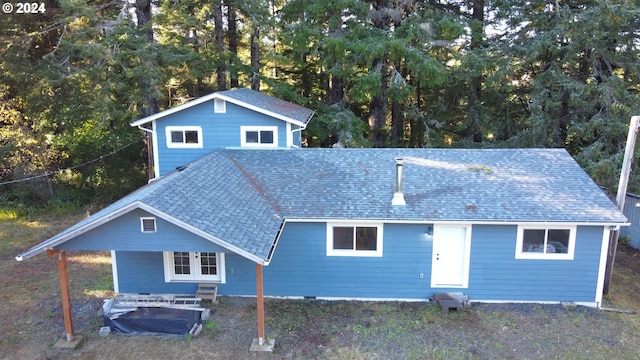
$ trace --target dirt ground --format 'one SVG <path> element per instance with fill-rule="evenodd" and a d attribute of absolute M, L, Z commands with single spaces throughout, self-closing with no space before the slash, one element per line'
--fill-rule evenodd
<path fill-rule="evenodd" d="M 43 255 L 21 263 L 14 261 L 13 256 L 28 246 L 10 241 L 16 236 L 28 238 L 30 245 L 42 240 L 48 234 L 68 225 L 64 219 L 52 225 L 40 222 L 14 224 L 0 223 L 0 267 L 0 359 L 311 359 L 640 359 L 640 315 L 605 311 L 582 307 L 567 309 L 560 305 L 513 304 L 476 304 L 464 311 L 444 315 L 436 305 L 425 303 L 324 301 L 316 300 L 285 300 L 267 299 L 265 305 L 267 338 L 276 339 L 274 353 L 265 354 L 248 352 L 251 342 L 256 336 L 256 307 L 254 298 L 221 298 L 219 304 L 211 305 L 213 315 L 200 336 L 181 338 L 140 337 L 111 335 L 102 338 L 97 333 L 103 322 L 97 314 L 104 298 L 111 297 L 111 267 L 108 253 L 69 253 L 69 262 L 74 326 L 77 335 L 85 337 L 85 344 L 76 351 L 54 349 L 53 344 L 62 336 L 63 328 L 56 261 Z M 605 297 L 605 307 L 640 310 L 640 252 L 622 245 L 617 258 L 611 293 Z"/>

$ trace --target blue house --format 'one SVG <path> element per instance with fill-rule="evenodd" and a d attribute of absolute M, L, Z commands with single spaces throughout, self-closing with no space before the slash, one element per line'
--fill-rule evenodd
<path fill-rule="evenodd" d="M 260 148 L 264 149 L 301 147 L 301 133 L 306 127 L 313 114 L 312 110 L 245 88 L 217 92 L 139 120 L 131 124 L 150 134 L 153 147 L 153 161 L 155 176 L 159 177 L 218 148 Z"/>
<path fill-rule="evenodd" d="M 464 292 L 471 301 L 552 303 L 569 302 L 598 307 L 601 303 L 610 230 L 627 224 L 627 219 L 564 149 L 300 149 L 300 132 L 314 112 L 247 89 L 220 92 L 133 123 L 152 130 L 158 177 L 142 188 L 16 257 L 20 261 L 46 251 L 87 250 L 111 250 L 115 292 L 194 294 L 199 283 L 217 283 L 219 294 L 257 296 L 260 305 L 262 296 L 301 298 L 425 301 L 439 292 Z M 223 99 L 226 117 L 215 110 Z"/>

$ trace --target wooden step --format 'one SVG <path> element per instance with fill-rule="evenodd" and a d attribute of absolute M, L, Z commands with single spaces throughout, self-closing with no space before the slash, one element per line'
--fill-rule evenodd
<path fill-rule="evenodd" d="M 443 313 L 449 313 L 451 309 L 455 309 L 455 311 L 462 309 L 468 306 L 468 296 L 461 293 L 436 293 L 433 298 L 441 307 Z"/>
<path fill-rule="evenodd" d="M 196 296 L 204 300 L 211 300 L 213 304 L 214 303 L 217 303 L 217 284 L 202 283 L 198 285 L 198 289 L 196 293 Z"/>

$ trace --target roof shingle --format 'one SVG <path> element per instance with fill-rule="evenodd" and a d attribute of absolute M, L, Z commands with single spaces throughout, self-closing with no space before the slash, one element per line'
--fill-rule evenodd
<path fill-rule="evenodd" d="M 117 213 L 140 207 L 170 218 L 193 229 L 257 262 L 268 261 L 272 245 L 284 219 L 364 219 L 431 222 L 446 221 L 509 223 L 550 222 L 613 224 L 627 223 L 627 219 L 564 149 L 307 149 L 272 150 L 218 149 L 187 166 L 153 182 L 26 252 L 17 258 L 27 258 L 51 248 Z M 396 158 L 404 158 L 403 189 L 406 206 L 392 206 L 391 200 L 396 189 Z"/>

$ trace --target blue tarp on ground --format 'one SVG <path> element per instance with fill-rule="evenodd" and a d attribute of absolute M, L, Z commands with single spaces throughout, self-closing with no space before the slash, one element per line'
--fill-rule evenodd
<path fill-rule="evenodd" d="M 197 310 L 179 309 L 159 307 L 149 308 L 141 307 L 133 311 L 122 314 L 112 319 L 109 315 L 104 315 L 104 326 L 109 326 L 112 332 L 121 334 L 134 335 L 184 335 L 188 334 L 192 327 L 199 322 L 201 315 L 201 311 Z"/>

